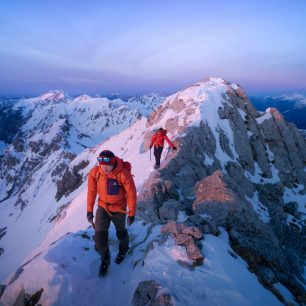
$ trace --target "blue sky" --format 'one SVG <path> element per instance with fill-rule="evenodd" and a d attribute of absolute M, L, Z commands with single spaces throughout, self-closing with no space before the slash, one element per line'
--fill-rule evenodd
<path fill-rule="evenodd" d="M 210 76 L 219 77 L 239 84 L 249 93 L 284 93 L 299 92 L 306 93 L 306 0 L 233 1 L 217 0 L 160 0 L 124 1 L 83 0 L 22 1 L 0 1 L 0 95 L 36 95 L 52 89 L 62 89 L 71 94 L 120 93 L 124 94 L 153 92 L 172 93 Z"/>

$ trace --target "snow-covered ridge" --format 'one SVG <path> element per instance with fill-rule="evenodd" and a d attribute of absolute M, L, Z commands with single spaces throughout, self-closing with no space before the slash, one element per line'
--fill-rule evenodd
<path fill-rule="evenodd" d="M 27 241 L 28 233 L 34 233 L 39 230 L 38 240 L 33 239 L 32 244 L 28 243 L 6 267 L 0 270 L 1 278 L 18 265 L 31 249 L 43 236 L 52 224 L 49 220 L 61 206 L 67 204 L 67 199 L 63 199 L 63 203 L 56 200 L 62 196 L 58 192 L 57 182 L 59 181 L 70 166 L 80 167 L 78 163 L 73 164 L 72 161 L 78 160 L 77 156 L 85 151 L 85 156 L 95 146 L 99 145 L 112 136 L 117 134 L 124 130 L 151 111 L 157 105 L 162 101 L 163 97 L 156 95 L 143 96 L 140 102 L 135 98 L 131 104 L 120 99 L 112 100 L 105 98 L 92 98 L 88 96 L 73 99 L 61 91 L 53 91 L 36 98 L 24 99 L 14 104 L 15 109 L 22 108 L 24 116 L 27 119 L 18 136 L 11 145 L 3 147 L 3 158 L 0 165 L 0 206 L 6 208 L 6 214 L 0 214 L 0 229 L 4 226 L 8 228 L 5 235 L 1 240 L 0 248 L 4 248 L 4 253 L 0 258 L 0 263 L 9 259 L 11 250 L 15 249 L 18 241 L 12 237 L 18 236 L 23 241 Z M 31 226 L 23 227 L 28 223 L 30 212 L 34 213 L 31 219 Z M 85 157 L 80 162 L 82 168 L 86 167 L 83 162 L 89 159 Z M 85 178 L 90 169 L 86 168 Z M 97 159 L 93 158 L 94 164 Z"/>
<path fill-rule="evenodd" d="M 301 156 L 295 151 L 304 147 L 294 128 L 288 126 L 284 120 L 276 120 L 272 110 L 261 114 L 252 107 L 240 86 L 217 78 L 211 78 L 185 89 L 167 98 L 147 119 L 143 117 L 100 143 L 82 150 L 62 164 L 62 150 L 57 150 L 49 156 L 35 170 L 31 181 L 23 193 L 30 201 L 17 218 L 18 209 L 9 206 L 14 202 L 5 201 L 7 215 L 0 217 L 7 229 L 1 230 L 7 234 L 0 240 L 5 249 L 0 259 L 11 263 L 1 270 L 2 276 L 26 257 L 33 260 L 13 277 L 3 296 L 3 301 L 14 301 L 17 293 L 23 288 L 33 295 L 41 284 L 45 290 L 40 301 L 53 304 L 98 305 L 102 302 L 132 303 L 132 295 L 139 281 L 151 279 L 157 280 L 164 288 L 168 288 L 175 298 L 176 305 L 188 305 L 188 301 L 192 301 L 192 305 L 213 304 L 257 305 L 267 302 L 272 305 L 281 305 L 280 300 L 263 288 L 254 274 L 249 274 L 246 263 L 229 243 L 233 240 L 258 259 L 268 253 L 267 262 L 272 258 L 273 264 L 279 264 L 299 276 L 300 266 L 298 250 L 293 254 L 296 261 L 293 269 L 283 252 L 287 248 L 286 241 L 278 239 L 270 220 L 277 223 L 275 227 L 291 234 L 292 226 L 298 227 L 291 239 L 299 247 L 300 227 L 304 214 L 300 210 L 303 205 L 293 205 L 290 200 L 303 201 L 305 184 L 301 183 L 295 190 L 296 181 L 303 182 L 304 176 L 300 169 Z M 89 171 L 96 163 L 96 156 L 102 149 L 110 149 L 122 158 L 131 162 L 139 197 L 138 218 L 146 214 L 158 223 L 158 215 L 166 214 L 165 221 L 170 217 L 162 209 L 167 199 L 174 200 L 173 210 L 179 210 L 180 219 L 200 226 L 207 216 L 218 225 L 230 230 L 227 234 L 223 228 L 219 237 L 206 233 L 202 251 L 205 258 L 203 266 L 189 270 L 186 250 L 176 245 L 172 237 L 165 240 L 159 236 L 159 226 L 147 227 L 139 220 L 130 229 L 133 252 L 121 266 L 111 265 L 109 278 L 102 282 L 95 278 L 100 259 L 93 249 L 92 229 L 88 227 L 85 214 L 87 185 L 86 178 Z M 77 135 L 85 125 L 78 121 L 88 114 L 95 116 L 91 111 L 98 102 L 109 112 L 118 114 L 125 109 L 125 102 L 85 96 L 68 102 L 38 107 L 44 115 L 44 121 L 39 121 L 34 108 L 31 117 L 36 119 L 40 132 L 35 135 L 35 128 L 29 124 L 24 130 L 34 143 L 47 143 L 48 133 L 57 135 L 56 130 L 61 128 L 61 133 Z M 213 216 L 214 210 L 198 215 L 195 209 L 195 197 L 201 203 L 195 190 L 198 182 L 213 176 L 218 171 L 224 175 L 224 184 L 237 201 L 230 206 L 231 210 L 221 210 L 227 203 L 219 203 Z M 161 170 L 153 172 L 153 166 L 148 149 L 150 132 L 162 126 L 167 129 L 169 138 L 178 146 L 178 152 L 163 151 Z M 262 278 L 285 297 L 286 302 L 294 303 L 293 297 L 279 281 L 284 273 L 279 274 L 275 266 L 263 266 Z M 55 203 L 54 198 L 58 193 L 57 186 L 64 182 L 62 167 L 66 170 L 65 177 L 77 182 L 76 187 L 60 195 Z M 111 252 L 114 257 L 116 250 L 115 233 L 111 227 Z M 226 214 L 232 214 L 238 222 L 226 224 Z M 142 194 L 149 194 L 153 196 L 141 205 Z M 111 295 L 115 281 L 119 285 L 116 296 Z M 45 275 L 31 274 L 37 268 L 46 271 Z M 24 243 L 21 252 L 15 253 L 16 244 Z M 55 123 L 51 121 L 53 110 L 57 111 Z M 285 151 L 278 149 L 285 144 L 290 149 Z M 184 206 L 188 212 L 192 209 L 194 214 L 190 216 L 183 210 Z M 283 153 L 289 151 L 294 158 L 290 159 Z M 30 244 L 25 240 L 29 235 L 33 237 Z M 78 105 L 73 112 L 68 111 L 72 106 Z M 93 132 L 91 138 L 97 140 L 97 136 Z M 18 167 L 12 167 L 12 176 Z M 63 111 L 71 116 L 61 116 Z M 248 283 L 249 290 L 241 284 Z M 69 249 L 74 251 L 70 257 Z M 98 297 L 91 300 L 88 296 Z M 148 233 L 147 240 L 142 240 Z"/>

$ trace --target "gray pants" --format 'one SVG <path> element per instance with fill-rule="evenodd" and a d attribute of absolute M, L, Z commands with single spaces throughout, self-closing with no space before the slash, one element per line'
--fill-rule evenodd
<path fill-rule="evenodd" d="M 116 235 L 119 240 L 119 250 L 126 252 L 128 248 L 129 242 L 129 238 L 128 233 L 125 227 L 125 223 L 126 215 L 122 213 L 117 212 L 113 213 L 112 211 L 111 216 L 103 209 L 99 206 L 97 210 L 95 222 L 95 237 L 96 249 L 103 257 L 109 246 L 108 243 L 108 232 L 110 225 L 110 221 L 114 224 L 116 231 Z"/>

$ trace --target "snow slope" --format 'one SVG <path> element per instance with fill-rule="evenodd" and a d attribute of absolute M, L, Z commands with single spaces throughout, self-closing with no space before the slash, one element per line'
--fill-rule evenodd
<path fill-rule="evenodd" d="M 10 304 L 16 297 L 16 292 L 24 288 L 27 293 L 33 293 L 41 288 L 45 288 L 40 301 L 44 305 L 116 305 L 131 304 L 134 292 L 139 281 L 151 279 L 157 280 L 161 285 L 174 294 L 175 305 L 203 305 L 203 303 L 211 305 L 257 305 L 267 303 L 271 305 L 280 305 L 279 301 L 268 291 L 261 286 L 256 277 L 248 272 L 246 264 L 238 257 L 234 256 L 228 242 L 227 234 L 222 230 L 221 236 L 217 237 L 207 235 L 203 241 L 203 251 L 206 257 L 204 265 L 192 271 L 179 264 L 178 260 L 188 262 L 186 252 L 182 247 L 176 246 L 171 237 L 162 245 L 153 242 L 160 235 L 160 226 L 152 227 L 143 225 L 139 220 L 129 228 L 132 252 L 120 267 L 112 261 L 108 276 L 104 279 L 99 279 L 97 275 L 99 266 L 99 256 L 94 250 L 93 229 L 88 227 L 85 210 L 86 204 L 86 181 L 77 192 L 68 197 L 73 200 L 63 218 L 50 231 L 40 247 L 33 252 L 29 258 L 34 258 L 31 262 L 23 267 L 23 271 L 12 284 L 7 287 L 1 300 L 4 305 Z M 142 146 L 143 136 L 146 120 L 142 119 L 125 131 L 113 137 L 90 153 L 85 152 L 77 158 L 89 158 L 91 168 L 95 163 L 96 152 L 105 149 L 113 150 L 117 154 L 132 162 L 132 168 L 138 191 L 145 179 L 153 169 L 149 157 L 149 151 L 144 152 Z M 115 258 L 117 247 L 117 241 L 113 225 L 110 234 L 111 257 Z M 144 259 L 147 247 L 152 241 L 153 248 Z M 117 291 L 114 295 L 114 285 Z M 145 242 L 142 242 L 148 233 Z"/>
<path fill-rule="evenodd" d="M 28 119 L 22 127 L 23 136 L 18 139 L 22 143 L 21 148 L 16 148 L 15 143 L 7 147 L 0 171 L 0 211 L 0 229 L 4 229 L 5 234 L 1 239 L 0 246 L 4 251 L 0 258 L 0 282 L 20 266 L 23 261 L 53 227 L 52 220 L 62 208 L 68 205 L 73 197 L 68 199 L 64 198 L 59 201 L 54 200 L 57 193 L 57 182 L 69 166 L 78 166 L 78 161 L 87 160 L 86 156 L 93 156 L 91 148 L 82 153 L 85 148 L 95 146 L 111 136 L 124 130 L 139 118 L 146 114 L 157 104 L 161 102 L 162 97 L 151 95 L 140 100 L 134 99 L 132 107 L 126 102 L 119 99 L 114 101 L 103 98 L 94 98 L 84 97 L 73 99 L 60 90 L 42 95 L 38 98 L 24 99 L 13 105 L 17 108 L 22 108 L 24 117 Z M 119 141 L 118 146 L 122 146 L 123 142 Z M 76 154 L 81 154 L 78 159 Z"/>

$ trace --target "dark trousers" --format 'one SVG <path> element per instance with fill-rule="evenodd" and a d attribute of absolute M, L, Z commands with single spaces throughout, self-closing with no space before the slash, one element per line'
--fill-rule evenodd
<path fill-rule="evenodd" d="M 163 151 L 163 147 L 154 147 L 154 154 L 156 162 L 156 166 L 160 166 L 160 162 L 162 151 Z"/>
<path fill-rule="evenodd" d="M 109 245 L 108 240 L 108 232 L 110 225 L 110 221 L 114 224 L 116 231 L 116 235 L 119 240 L 119 250 L 123 251 L 123 252 L 127 251 L 129 243 L 129 238 L 128 233 L 125 227 L 125 223 L 126 215 L 122 213 L 115 212 L 115 213 L 111 212 L 111 217 L 104 209 L 99 206 L 97 210 L 95 222 L 95 237 L 96 249 L 103 257 L 108 249 Z"/>

